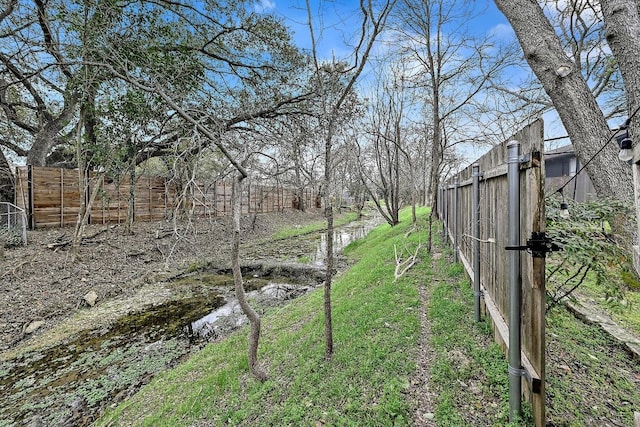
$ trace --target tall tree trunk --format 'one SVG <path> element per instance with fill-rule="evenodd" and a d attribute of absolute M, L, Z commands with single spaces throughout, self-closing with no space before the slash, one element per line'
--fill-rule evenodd
<path fill-rule="evenodd" d="M 134 157 L 130 165 L 129 174 L 129 194 L 127 208 L 127 216 L 125 226 L 125 234 L 129 235 L 133 235 L 132 228 L 135 217 L 135 195 L 136 173 L 136 164 Z"/>
<path fill-rule="evenodd" d="M 301 171 L 302 167 L 300 158 L 301 156 L 299 144 L 296 142 L 294 145 L 294 151 L 293 149 L 294 157 L 294 169 L 295 173 L 296 187 L 297 209 L 304 212 L 306 208 L 304 198 L 304 186 L 302 180 L 302 176 Z"/>
<path fill-rule="evenodd" d="M 538 3 L 530 0 L 494 0 L 497 5 L 510 22 L 518 38 L 528 64 L 542 84 L 546 93 L 551 99 L 573 144 L 577 157 L 584 166 L 591 160 L 586 169 L 599 195 L 616 197 L 621 200 L 631 200 L 633 192 L 631 174 L 631 169 L 617 159 L 618 148 L 614 141 L 601 152 L 597 153 L 611 137 L 611 132 L 603 114 L 583 77 L 579 72 L 579 68 L 565 52 L 558 36 Z M 566 67 L 571 71 L 566 75 L 558 72 L 561 66 Z M 632 91 L 626 94 L 632 97 L 638 96 Z M 615 2 L 619 5 L 630 2 Z"/>
<path fill-rule="evenodd" d="M 86 217 L 85 214 L 87 210 L 86 196 L 87 186 L 85 158 L 84 160 L 82 137 L 83 121 L 83 115 L 81 110 L 80 118 L 76 130 L 76 154 L 78 166 L 78 181 L 80 200 L 80 207 L 78 211 L 71 249 L 72 259 L 75 263 L 78 257 L 81 238 L 84 228 L 83 224 Z"/>
<path fill-rule="evenodd" d="M 327 254 L 325 279 L 324 294 L 325 331 L 325 357 L 329 359 L 333 354 L 333 342 L 332 319 L 331 290 L 334 265 L 333 246 L 334 223 L 333 208 L 331 204 L 328 200 L 329 197 L 325 197 L 325 204 L 326 202 L 325 212 L 327 220 L 326 243 Z"/>
<path fill-rule="evenodd" d="M 325 155 L 324 188 L 324 193 L 325 213 L 327 221 L 326 242 L 326 269 L 324 289 L 325 336 L 325 357 L 328 359 L 332 357 L 333 353 L 332 309 L 331 302 L 331 290 L 334 265 L 333 241 L 334 227 L 333 207 L 330 199 L 331 167 L 332 158 L 331 154 L 333 134 L 332 130 L 333 122 L 330 121 L 325 142 Z"/>
<path fill-rule="evenodd" d="M 241 203 L 242 191 L 242 183 L 245 177 L 242 173 L 238 173 L 233 182 L 232 189 L 232 207 L 233 229 L 231 257 L 236 296 L 243 312 L 249 320 L 251 328 L 249 340 L 248 357 L 250 371 L 258 380 L 263 381 L 267 379 L 267 374 L 258 365 L 257 351 L 259 342 L 261 323 L 260 317 L 250 305 L 247 300 L 243 285 L 243 280 L 239 260 L 240 234 Z"/>
<path fill-rule="evenodd" d="M 436 200 L 435 196 L 439 183 L 441 164 L 443 156 L 443 152 L 441 128 L 441 122 L 438 110 L 439 106 L 439 97 L 436 91 L 434 95 L 433 109 L 434 107 L 433 120 L 433 132 L 432 139 L 433 141 L 431 153 L 431 163 L 429 187 L 427 198 L 432 201 L 432 212 L 436 207 Z"/>
<path fill-rule="evenodd" d="M 600 0 L 605 24 L 607 42 L 613 53 L 623 78 L 628 105 L 629 117 L 640 108 L 640 6 L 639 1 Z M 629 127 L 637 145 L 640 138 L 640 114 L 636 114 Z"/>
<path fill-rule="evenodd" d="M 623 1 L 601 0 L 600 2 L 604 18 L 607 42 L 614 54 L 622 75 L 628 104 L 629 132 L 636 148 L 640 142 L 640 43 L 640 1 Z M 633 187 L 636 212 L 635 226 L 631 226 L 632 218 L 627 218 L 625 223 L 620 224 L 624 231 L 621 235 L 626 236 L 636 234 L 636 238 L 631 238 L 634 245 L 638 245 L 640 237 L 640 189 L 636 183 Z M 632 169 L 633 178 L 637 184 L 640 172 L 639 164 L 633 164 Z M 640 266 L 638 262 L 638 254 L 634 251 L 634 264 L 636 271 L 640 276 Z"/>
<path fill-rule="evenodd" d="M 15 184 L 14 177 L 9 164 L 3 152 L 0 149 L 0 202 L 7 202 L 14 203 L 15 195 Z"/>
<path fill-rule="evenodd" d="M 398 119 L 395 123 L 395 131 L 393 153 L 393 186 L 394 190 L 393 195 L 392 216 L 394 223 L 393 225 L 397 225 L 399 222 L 400 198 L 400 191 L 401 187 L 400 182 L 400 139 L 401 135 L 400 120 Z"/>
<path fill-rule="evenodd" d="M 415 192 L 412 192 L 411 198 L 412 214 L 412 223 L 415 224 L 417 223 L 416 202 L 416 197 Z"/>

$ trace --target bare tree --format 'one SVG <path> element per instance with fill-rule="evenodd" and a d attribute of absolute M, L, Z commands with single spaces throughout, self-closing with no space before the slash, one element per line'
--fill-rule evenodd
<path fill-rule="evenodd" d="M 402 206 L 401 193 L 403 188 L 402 183 L 408 175 L 413 188 L 413 178 L 412 171 L 402 167 L 407 165 L 408 153 L 406 149 L 407 135 L 405 131 L 407 126 L 406 117 L 410 114 L 405 87 L 405 74 L 401 68 L 402 64 L 392 63 L 389 67 L 389 72 L 376 72 L 376 85 L 364 119 L 364 126 L 357 125 L 359 129 L 353 129 L 352 139 L 356 146 L 359 176 L 362 182 L 383 218 L 392 226 L 399 224 L 399 211 Z M 366 139 L 359 136 L 361 126 L 366 130 Z"/>
<path fill-rule="evenodd" d="M 320 99 L 321 109 L 320 121 L 322 129 L 322 138 L 324 142 L 324 164 L 323 199 L 327 221 L 327 256 L 324 295 L 325 329 L 325 357 L 331 358 L 333 354 L 333 340 L 331 300 L 331 289 L 334 266 L 333 241 L 333 208 L 329 190 L 331 186 L 332 178 L 333 159 L 332 155 L 334 140 L 340 120 L 341 109 L 352 92 L 357 81 L 364 69 L 376 39 L 384 29 L 388 17 L 395 4 L 395 0 L 389 0 L 382 2 L 377 11 L 374 7 L 375 2 L 371 0 L 361 0 L 359 4 L 362 24 L 360 31 L 356 38 L 357 42 L 353 50 L 352 65 L 344 66 L 339 63 L 323 63 L 319 57 L 317 47 L 318 29 L 314 27 L 311 4 L 307 1 L 308 23 L 312 44 L 312 52 L 317 91 Z M 344 84 L 339 90 L 335 91 L 335 84 L 340 78 L 344 78 Z"/>
<path fill-rule="evenodd" d="M 301 104 L 299 112 L 281 118 L 273 124 L 269 131 L 270 137 L 273 141 L 272 145 L 276 157 L 287 159 L 291 162 L 291 166 L 283 175 L 283 180 L 293 186 L 295 190 L 295 207 L 299 210 L 304 211 L 312 206 L 306 206 L 304 194 L 305 189 L 310 189 L 318 190 L 322 179 L 319 166 L 323 156 L 321 148 L 321 142 L 316 137 L 319 125 L 312 103 Z"/>
<path fill-rule="evenodd" d="M 435 193 L 442 170 L 443 157 L 447 149 L 468 138 L 460 121 L 469 116 L 472 106 L 471 101 L 486 87 L 489 80 L 502 66 L 501 61 L 487 61 L 484 55 L 484 45 L 487 41 L 473 39 L 466 27 L 471 15 L 469 2 L 444 0 L 431 1 L 423 0 L 416 2 L 409 0 L 401 2 L 396 14 L 396 32 L 403 60 L 407 62 L 407 81 L 414 85 L 424 101 L 425 129 L 430 130 L 431 156 L 430 174 L 427 195 L 427 199 L 431 201 Z"/>

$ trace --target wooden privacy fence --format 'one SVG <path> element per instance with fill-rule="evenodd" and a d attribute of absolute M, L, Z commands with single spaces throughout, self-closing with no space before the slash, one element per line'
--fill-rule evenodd
<path fill-rule="evenodd" d="M 508 355 L 510 387 L 510 414 L 514 419 L 520 412 L 520 400 L 523 395 L 532 404 L 536 426 L 545 426 L 545 253 L 551 246 L 544 238 L 545 215 L 544 200 L 543 122 L 539 120 L 519 132 L 510 140 L 493 149 L 470 166 L 443 184 L 438 191 L 437 212 L 443 223 L 443 232 L 454 245 L 454 255 L 464 266 L 474 286 L 475 319 L 479 320 L 484 313 L 494 325 L 494 336 Z"/>
<path fill-rule="evenodd" d="M 26 211 L 29 228 L 46 227 L 62 227 L 75 224 L 81 204 L 81 190 L 77 170 L 26 166 L 16 168 L 16 181 L 15 204 Z M 177 208 L 201 217 L 206 216 L 223 216 L 231 214 L 231 195 L 232 183 L 224 181 L 216 181 L 211 183 L 193 182 L 182 189 L 175 183 L 162 177 L 138 176 L 133 183 L 134 201 L 134 220 L 139 221 L 163 220 L 171 217 Z M 97 224 L 126 222 L 131 186 L 129 176 L 123 176 L 116 180 L 106 177 L 99 177 L 92 173 L 85 182 L 85 197 L 89 197 L 93 185 L 100 185 L 98 195 L 90 208 L 89 223 Z M 278 212 L 298 207 L 293 190 L 277 185 L 272 186 L 250 183 L 245 186 L 242 198 L 242 214 Z M 303 201 L 306 207 L 316 207 L 317 198 L 309 188 L 303 191 Z"/>

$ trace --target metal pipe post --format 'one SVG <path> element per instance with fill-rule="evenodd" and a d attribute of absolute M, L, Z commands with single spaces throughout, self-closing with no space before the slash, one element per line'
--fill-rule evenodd
<path fill-rule="evenodd" d="M 454 180 L 453 209 L 453 215 L 454 237 L 454 262 L 458 262 L 458 252 L 459 250 L 458 243 L 458 198 L 459 180 L 457 175 Z"/>
<path fill-rule="evenodd" d="M 480 319 L 480 299 L 481 295 L 480 288 L 480 220 L 479 215 L 480 211 L 479 192 L 479 164 L 473 164 L 472 169 L 472 184 L 473 190 L 472 203 L 473 209 L 472 216 L 473 228 L 472 232 L 473 236 L 473 271 L 474 293 L 474 320 L 479 323 Z"/>
<path fill-rule="evenodd" d="M 508 250 L 508 268 L 510 296 L 509 301 L 509 353 L 508 357 L 510 422 L 515 422 L 521 414 L 521 379 L 522 375 L 521 356 L 521 293 L 520 270 L 520 252 L 516 250 Z M 507 145 L 508 181 L 508 245 L 512 247 L 520 246 L 520 196 L 519 173 L 519 154 L 520 142 L 511 140 Z"/>
<path fill-rule="evenodd" d="M 442 228 L 442 241 L 446 246 L 447 242 L 448 212 L 448 193 L 446 184 L 442 187 L 443 197 L 443 205 Z"/>

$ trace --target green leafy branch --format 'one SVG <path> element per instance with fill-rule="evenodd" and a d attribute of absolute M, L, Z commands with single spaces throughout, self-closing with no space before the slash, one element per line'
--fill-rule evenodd
<path fill-rule="evenodd" d="M 570 214 L 569 218 L 563 218 L 560 214 L 560 196 L 548 198 L 547 211 L 547 235 L 564 250 L 550 257 L 547 267 L 547 294 L 549 301 L 549 308 L 568 297 L 585 282 L 590 281 L 606 300 L 616 300 L 622 298 L 627 287 L 633 287 L 630 249 L 631 245 L 631 205 L 615 199 L 603 198 L 583 202 L 567 201 Z"/>

